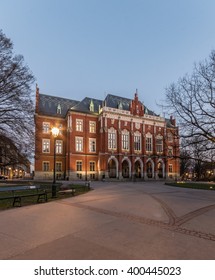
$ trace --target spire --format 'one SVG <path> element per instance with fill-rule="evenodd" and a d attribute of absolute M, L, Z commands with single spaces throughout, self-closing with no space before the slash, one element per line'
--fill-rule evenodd
<path fill-rule="evenodd" d="M 36 114 L 39 110 L 39 88 L 37 84 L 36 85 L 36 96 L 35 109 Z"/>

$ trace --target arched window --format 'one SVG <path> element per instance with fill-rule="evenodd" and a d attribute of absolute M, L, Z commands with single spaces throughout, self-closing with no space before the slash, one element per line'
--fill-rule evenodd
<path fill-rule="evenodd" d="M 158 153 L 162 153 L 163 151 L 163 139 L 162 135 L 158 135 L 156 138 L 156 152 Z"/>
<path fill-rule="evenodd" d="M 117 147 L 117 142 L 116 131 L 113 127 L 109 129 L 108 130 L 108 149 L 116 149 Z"/>
<path fill-rule="evenodd" d="M 140 152 L 141 150 L 141 144 L 142 146 L 141 141 L 141 133 L 139 132 L 135 132 L 134 135 L 134 151 Z"/>
<path fill-rule="evenodd" d="M 123 130 L 122 133 L 122 150 L 129 150 L 129 131 L 125 130 Z"/>
<path fill-rule="evenodd" d="M 146 152 L 152 152 L 153 151 L 153 147 L 152 134 L 151 133 L 147 133 L 146 136 Z"/>

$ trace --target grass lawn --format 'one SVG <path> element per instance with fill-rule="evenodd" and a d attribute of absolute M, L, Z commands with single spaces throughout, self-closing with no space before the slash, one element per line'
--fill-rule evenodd
<path fill-rule="evenodd" d="M 39 182 L 41 183 L 34 182 L 23 182 L 20 184 L 8 184 L 10 183 L 5 184 L 1 184 L 1 188 L 5 188 L 5 191 L 0 191 L 0 206 L 0 210 L 4 210 L 6 209 L 13 208 L 14 195 L 15 196 L 20 196 L 31 195 L 33 196 L 23 197 L 21 199 L 21 205 L 24 206 L 28 205 L 37 204 L 37 197 L 38 199 L 37 193 L 41 193 L 45 190 L 47 194 L 48 202 L 51 201 L 78 195 L 83 194 L 89 191 L 90 189 L 83 184 L 69 184 L 67 185 L 68 189 L 75 189 L 75 193 L 69 193 L 69 192 L 64 194 L 60 193 L 59 192 L 61 184 L 59 183 L 56 184 L 57 191 L 56 194 L 56 198 L 52 198 L 52 183 L 45 183 Z M 33 183 L 33 185 L 38 187 L 36 189 L 18 190 L 19 185 L 25 186 L 32 185 L 32 183 Z M 13 190 L 7 190 L 7 187 L 13 187 Z M 7 199 L 1 199 L 2 198 L 7 198 L 5 197 L 11 197 Z M 42 198 L 41 201 L 43 201 Z M 39 202 L 42 203 L 44 202 Z"/>
<path fill-rule="evenodd" d="M 186 188 L 200 189 L 211 190 L 215 190 L 215 185 L 214 183 L 194 182 L 171 182 L 169 183 L 169 182 L 164 184 L 169 185 L 170 185 L 170 186 Z"/>

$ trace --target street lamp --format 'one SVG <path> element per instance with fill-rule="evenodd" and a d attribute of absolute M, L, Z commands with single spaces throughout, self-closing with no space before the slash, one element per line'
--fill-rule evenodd
<path fill-rule="evenodd" d="M 55 177 L 56 169 L 56 139 L 59 133 L 59 129 L 57 127 L 53 127 L 51 131 L 52 131 L 52 134 L 54 138 L 54 161 L 53 176 L 52 192 L 52 198 L 55 198 L 56 196 L 56 175 Z"/>

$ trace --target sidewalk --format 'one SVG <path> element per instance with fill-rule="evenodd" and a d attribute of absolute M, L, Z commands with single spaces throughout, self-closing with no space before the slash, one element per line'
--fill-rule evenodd
<path fill-rule="evenodd" d="M 215 192 L 199 190 L 183 189 L 172 187 L 156 182 L 120 183 L 92 182 L 93 191 L 83 195 L 42 204 L 12 209 L 0 212 L 0 259 L 215 259 Z"/>

